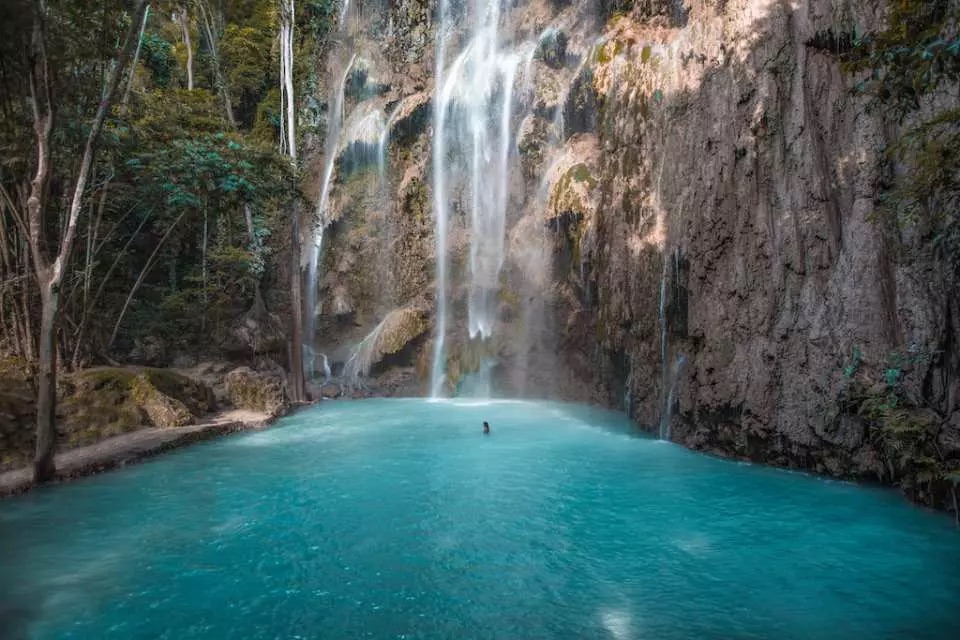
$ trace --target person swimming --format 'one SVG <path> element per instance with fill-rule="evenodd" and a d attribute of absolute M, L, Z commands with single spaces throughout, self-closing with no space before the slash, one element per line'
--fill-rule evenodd
<path fill-rule="evenodd" d="M 484 421 L 483 424 L 483 434 L 485 435 L 489 435 L 490 433 L 490 427 L 488 423 L 489 422 Z"/>

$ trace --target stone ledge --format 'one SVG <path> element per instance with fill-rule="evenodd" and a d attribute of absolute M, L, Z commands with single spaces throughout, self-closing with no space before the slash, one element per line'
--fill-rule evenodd
<path fill-rule="evenodd" d="M 56 480 L 41 486 L 46 486 L 100 473 L 135 463 L 172 450 L 232 433 L 264 429 L 273 423 L 277 416 L 246 411 L 229 411 L 217 415 L 202 424 L 173 428 L 154 428 L 144 429 L 107 439 L 92 445 L 71 450 L 56 456 Z M 32 468 L 27 467 L 0 474 L 0 498 L 26 493 L 37 487 L 32 478 Z"/>

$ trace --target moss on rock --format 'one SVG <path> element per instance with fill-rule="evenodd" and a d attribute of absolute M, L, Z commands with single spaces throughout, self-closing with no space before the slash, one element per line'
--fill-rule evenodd
<path fill-rule="evenodd" d="M 145 374 L 140 374 L 134 380 L 131 386 L 132 398 L 154 426 L 167 428 L 185 426 L 193 422 L 194 418 L 187 406 L 181 401 L 164 393 L 152 383 L 150 377 Z"/>
<path fill-rule="evenodd" d="M 60 406 L 61 432 L 69 445 L 80 446 L 148 426 L 170 428 L 193 424 L 197 417 L 214 410 L 213 394 L 207 387 L 175 372 L 162 369 L 150 369 L 101 368 L 78 373 L 65 379 L 61 391 L 63 400 Z"/>
<path fill-rule="evenodd" d="M 283 380 L 275 376 L 257 372 L 247 367 L 240 367 L 230 372 L 226 378 L 226 390 L 229 401 L 237 408 L 266 413 L 273 415 L 279 412 L 285 404 L 285 398 Z"/>

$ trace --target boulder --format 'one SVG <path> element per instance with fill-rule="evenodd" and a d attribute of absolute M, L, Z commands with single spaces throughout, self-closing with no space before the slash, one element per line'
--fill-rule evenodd
<path fill-rule="evenodd" d="M 226 375 L 235 367 L 229 363 L 222 362 L 204 361 L 192 367 L 180 370 L 181 374 L 210 389 L 216 406 L 224 406 L 230 403 L 226 386 Z"/>
<path fill-rule="evenodd" d="M 192 424 L 199 417 L 215 410 L 214 396 L 207 386 L 171 370 L 146 368 L 136 369 L 105 367 L 80 372 L 64 379 L 60 392 L 63 401 L 59 404 L 60 430 L 68 445 L 80 446 L 148 426 L 171 428 Z"/>
<path fill-rule="evenodd" d="M 285 386 L 283 377 L 273 373 L 257 372 L 248 367 L 240 367 L 227 374 L 225 382 L 227 398 L 234 407 L 274 415 L 280 412 L 285 405 Z"/>
<path fill-rule="evenodd" d="M 152 382 L 149 376 L 145 374 L 140 374 L 134 380 L 132 386 L 133 398 L 146 415 L 152 425 L 156 427 L 169 428 L 190 425 L 194 420 L 194 416 L 187 407 L 185 403 L 160 391 Z"/>

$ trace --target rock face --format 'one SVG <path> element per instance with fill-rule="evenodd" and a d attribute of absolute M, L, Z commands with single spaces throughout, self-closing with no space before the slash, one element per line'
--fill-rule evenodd
<path fill-rule="evenodd" d="M 887 171 L 883 151 L 898 128 L 851 91 L 858 80 L 844 72 L 834 49 L 817 46 L 825 33 L 867 33 L 883 19 L 875 3 L 857 0 L 792 3 L 751 0 L 576 1 L 531 0 L 511 3 L 506 40 L 529 43 L 532 56 L 516 80 L 505 262 L 501 270 L 499 322 L 493 339 L 478 345 L 465 334 L 469 235 L 468 209 L 462 200 L 450 204 L 447 369 L 452 384 L 495 359 L 494 386 L 502 393 L 594 401 L 627 409 L 642 427 L 697 449 L 846 477 L 912 482 L 918 500 L 944 505 L 944 473 L 960 468 L 955 406 L 956 382 L 948 363 L 957 359 L 949 302 L 930 282 L 930 265 L 897 261 L 871 217 Z M 393 24 L 385 61 L 370 55 L 383 93 L 372 99 L 388 113 L 397 108 L 379 180 L 375 163 L 336 178 L 333 201 L 339 208 L 324 266 L 318 327 L 321 346 L 339 366 L 391 309 L 410 306 L 432 312 L 435 265 L 431 178 L 431 130 L 423 118 L 433 92 L 435 26 L 428 2 L 398 2 L 352 44 L 376 49 L 376 25 Z M 908 470 L 898 459 L 906 438 L 917 457 L 938 450 L 936 481 Z M 432 342 L 426 341 L 396 366 L 398 372 L 415 365 L 422 385 L 428 376 Z M 467 36 L 465 26 L 449 35 L 448 49 Z"/>
<path fill-rule="evenodd" d="M 146 427 L 176 428 L 188 425 L 215 410 L 216 404 L 211 390 L 204 385 L 169 370 L 144 368 L 113 368 L 105 367 L 62 376 L 58 387 L 58 447 L 62 450 L 93 443 L 106 438 Z M 35 421 L 35 398 L 29 376 L 25 374 L 15 378 L 9 375 L 0 375 L 0 449 L 3 453 L 0 467 L 9 468 L 27 464 L 33 456 Z"/>
<path fill-rule="evenodd" d="M 282 375 L 272 375 L 268 373 L 257 372 L 247 367 L 240 367 L 228 373 L 225 380 L 226 394 L 230 402 L 235 408 L 242 409 L 274 415 L 281 411 L 285 402 L 285 393 Z"/>

